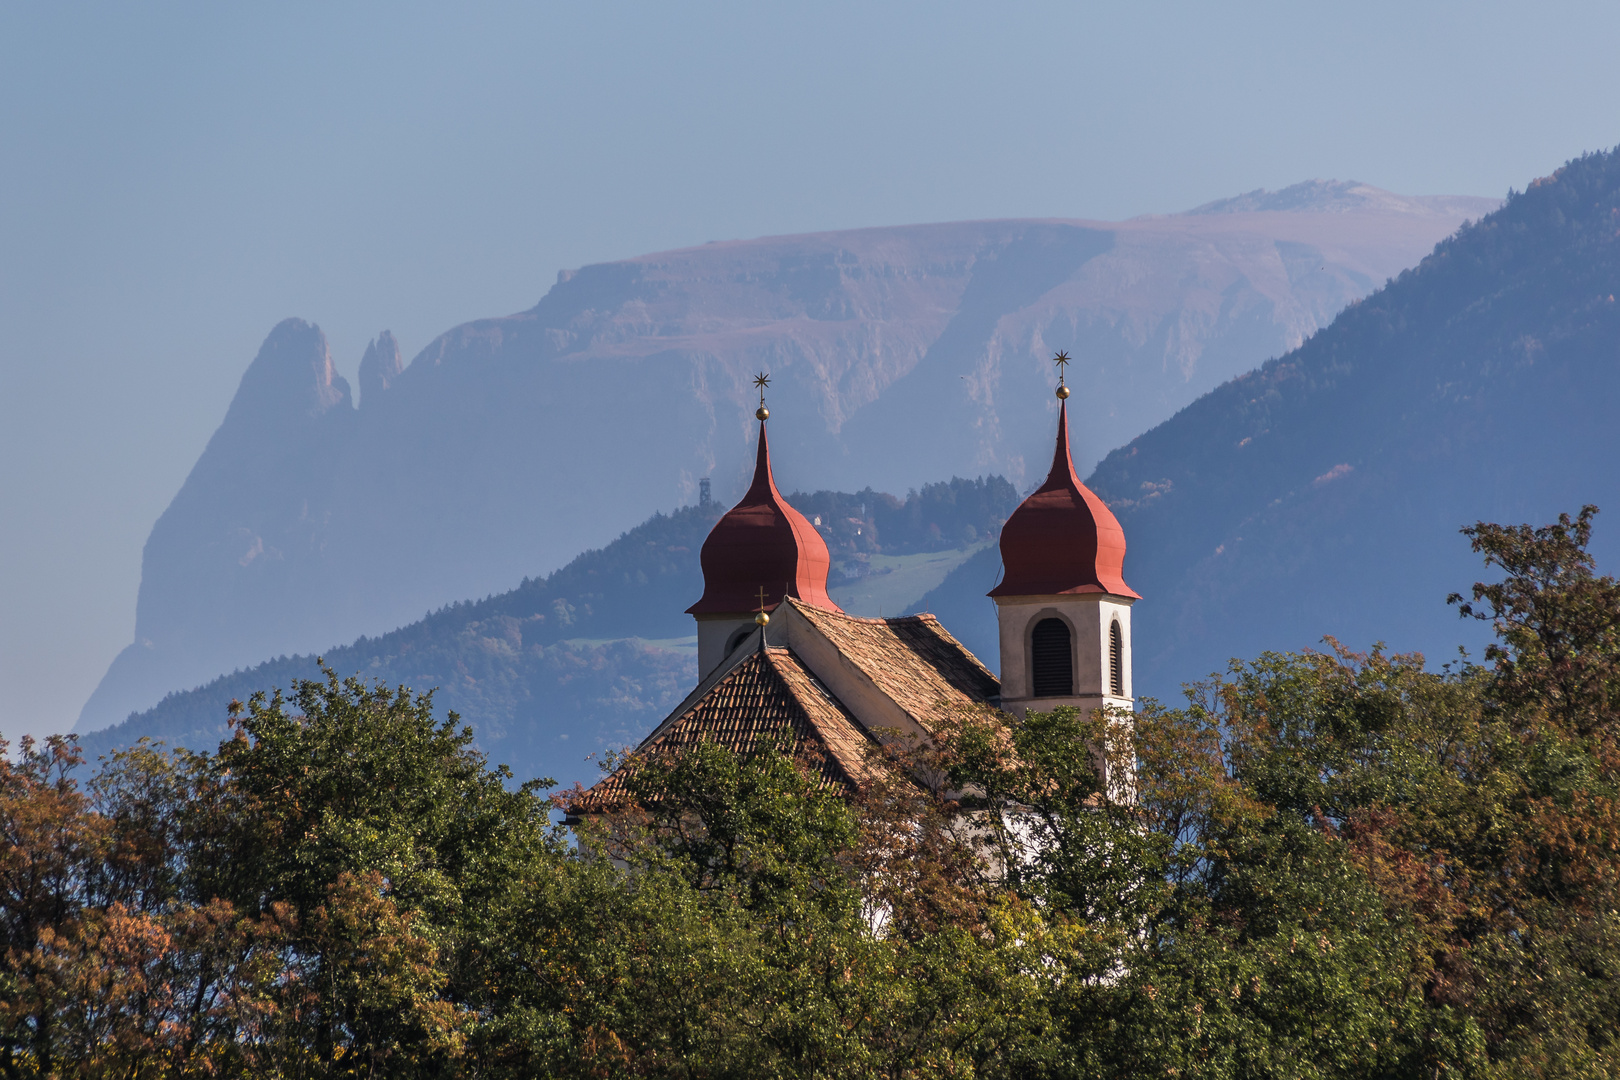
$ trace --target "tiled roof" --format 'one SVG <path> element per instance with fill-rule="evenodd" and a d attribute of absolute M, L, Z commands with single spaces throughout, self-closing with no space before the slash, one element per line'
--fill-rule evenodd
<path fill-rule="evenodd" d="M 788 649 L 774 647 L 747 655 L 688 707 L 673 714 L 639 745 L 637 754 L 658 753 L 708 741 L 744 755 L 754 752 L 767 739 L 790 734 L 794 752 L 811 758 L 824 786 L 852 789 L 871 773 L 865 754 L 872 741 L 849 712 L 829 694 Z M 609 810 L 628 801 L 627 781 L 635 768 L 634 758 L 570 803 L 570 815 Z"/>
<path fill-rule="evenodd" d="M 840 654 L 859 669 L 927 731 L 939 706 L 987 706 L 1001 692 L 997 679 L 930 614 L 884 619 L 860 618 L 789 600 L 795 609 L 831 642 Z"/>

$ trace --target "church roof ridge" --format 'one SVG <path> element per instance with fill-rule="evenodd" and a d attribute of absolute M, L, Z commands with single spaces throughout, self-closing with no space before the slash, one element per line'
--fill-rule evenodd
<path fill-rule="evenodd" d="M 789 605 L 829 640 L 839 653 L 926 731 L 934 714 L 940 707 L 990 707 L 1001 692 L 1000 683 L 987 667 L 931 614 L 875 619 L 830 612 L 791 600 Z"/>
<path fill-rule="evenodd" d="M 939 624 L 937 616 L 930 612 L 915 612 L 910 614 L 897 616 L 858 616 L 841 609 L 831 610 L 815 607 L 819 614 L 834 616 L 850 622 L 877 625 L 923 622 Z M 800 600 L 789 598 L 789 602 L 798 607 L 813 607 Z"/>

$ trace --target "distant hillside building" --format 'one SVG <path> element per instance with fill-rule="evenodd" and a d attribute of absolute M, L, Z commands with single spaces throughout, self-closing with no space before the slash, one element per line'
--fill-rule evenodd
<path fill-rule="evenodd" d="M 784 500 L 772 477 L 766 422 L 761 416 L 755 475 L 747 494 L 717 522 L 701 549 L 704 594 L 688 611 L 698 623 L 699 677 L 696 687 L 644 741 L 625 764 L 571 802 L 572 816 L 607 811 L 627 801 L 626 770 L 636 768 L 636 757 L 708 741 L 748 754 L 764 740 L 788 737 L 796 749 L 818 763 L 826 784 L 853 789 L 868 773 L 871 748 L 886 731 L 927 739 L 941 709 L 1004 709 L 1017 715 L 1062 706 L 1131 708 L 1130 611 L 1138 596 L 1122 579 L 1125 537 L 1112 512 L 1078 480 L 1070 457 L 1065 400 L 1060 412 L 1053 463 L 1047 481 L 1018 507 L 1000 531 L 1004 578 L 989 595 L 996 601 L 1000 631 L 1000 681 L 930 614 L 881 619 L 848 616 L 828 597 L 829 550 L 814 526 Z"/>

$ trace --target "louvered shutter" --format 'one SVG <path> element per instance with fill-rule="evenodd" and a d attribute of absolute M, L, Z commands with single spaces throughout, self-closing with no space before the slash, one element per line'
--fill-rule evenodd
<path fill-rule="evenodd" d="M 1066 623 L 1057 618 L 1048 618 L 1038 622 L 1032 633 L 1033 693 L 1037 697 L 1071 696 L 1073 692 L 1072 654 L 1070 632 Z"/>
<path fill-rule="evenodd" d="M 1110 623 L 1110 691 L 1115 696 L 1124 696 L 1123 677 L 1123 648 L 1122 635 L 1119 623 L 1115 621 Z"/>

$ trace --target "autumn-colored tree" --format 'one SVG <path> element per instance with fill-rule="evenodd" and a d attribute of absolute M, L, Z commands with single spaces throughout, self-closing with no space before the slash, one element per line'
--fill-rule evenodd
<path fill-rule="evenodd" d="M 8 755 L 9 744 L 0 741 L 0 913 L 0 1051 L 0 1066 L 7 1076 L 48 1075 L 60 1068 L 70 1037 L 59 1016 L 74 978 L 70 970 L 83 928 L 86 873 L 103 862 L 108 843 L 108 824 L 92 813 L 69 773 L 81 760 L 72 741 L 53 737 L 42 745 L 24 737 L 15 761 Z"/>
<path fill-rule="evenodd" d="M 743 756 L 708 743 L 638 760 L 626 809 L 571 833 L 550 819 L 559 805 L 489 766 L 454 720 L 436 722 L 430 698 L 334 677 L 250 700 L 218 754 L 193 754 L 143 745 L 111 757 L 87 780 L 70 737 L 0 747 L 0 1077 L 382 1076 L 805 1077 L 1551 1078 L 1620 1076 L 1620 584 L 1597 573 L 1587 550 L 1594 510 L 1545 527 L 1477 525 L 1465 530 L 1500 578 L 1455 601 L 1498 631 L 1484 661 L 1429 669 L 1421 657 L 1343 650 L 1261 655 L 1191 688 L 1181 709 L 1145 702 L 1133 716 L 1062 709 L 1025 716 L 940 709 L 927 741 L 887 740 L 857 792 L 828 786 L 817 763 L 769 741 Z"/>
<path fill-rule="evenodd" d="M 6 1075 L 445 1075 L 453 1071 L 475 1013 L 467 1001 L 482 994 L 478 949 L 494 939 L 491 896 L 509 888 L 503 868 L 534 853 L 546 828 L 544 800 L 504 787 L 505 776 L 468 749 L 469 735 L 433 721 L 428 700 L 329 679 L 295 688 L 304 711 L 289 717 L 280 698 L 251 702 L 241 732 L 215 755 L 169 754 L 144 746 L 115 756 L 83 791 L 72 775 L 80 760 L 71 739 L 24 744 L 16 761 L 0 758 L 0 823 L 7 841 L 0 863 L 0 924 L 6 936 L 0 971 L 0 1064 Z"/>
<path fill-rule="evenodd" d="M 54 738 L 41 745 L 25 739 L 14 762 L 0 757 L 0 823 L 6 842 L 0 857 L 0 917 L 7 939 L 0 961 L 0 1072 L 7 1076 L 99 1076 L 220 1075 L 244 1063 L 244 1050 L 273 1008 L 268 994 L 277 981 L 284 930 L 275 920 L 245 921 L 223 900 L 194 905 L 183 896 L 180 851 L 147 813 L 172 822 L 175 788 L 155 799 L 147 798 L 178 774 L 169 759 L 143 748 L 120 756 L 102 773 L 92 799 L 71 777 L 80 757 L 71 739 Z"/>

